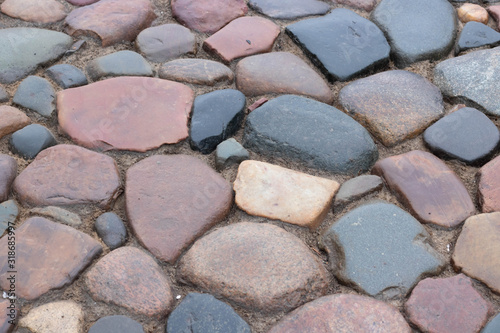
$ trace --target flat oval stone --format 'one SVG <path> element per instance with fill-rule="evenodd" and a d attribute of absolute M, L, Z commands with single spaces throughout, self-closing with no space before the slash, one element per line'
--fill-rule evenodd
<path fill-rule="evenodd" d="M 144 333 L 142 325 L 136 321 L 122 315 L 114 315 L 112 316 L 102 317 L 95 323 L 89 329 L 88 333 Z"/>
<path fill-rule="evenodd" d="M 233 83 L 234 75 L 230 68 L 218 62 L 204 59 L 177 59 L 163 64 L 159 71 L 159 77 L 164 79 L 202 85 L 212 86 L 218 83 L 225 84 Z"/>
<path fill-rule="evenodd" d="M 54 101 L 56 93 L 49 81 L 37 76 L 29 76 L 25 79 L 24 79 L 18 87 L 13 99 L 14 104 L 24 107 L 36 112 L 45 117 L 50 117 L 55 109 Z"/>
<path fill-rule="evenodd" d="M 455 53 L 456 55 L 460 53 L 469 49 L 476 48 L 484 46 L 494 47 L 500 45 L 500 33 L 486 25 L 478 22 L 471 21 L 466 24 L 463 28 L 458 39 L 457 45 L 455 49 Z"/>
<path fill-rule="evenodd" d="M 62 4 L 55 0 L 5 0 L 1 6 L 1 11 L 9 16 L 26 21 L 38 23 L 53 23 L 61 20 L 65 18 L 67 14 L 66 13 L 65 8 Z"/>
<path fill-rule="evenodd" d="M 95 223 L 95 228 L 99 236 L 108 247 L 113 250 L 121 246 L 125 243 L 127 236 L 127 231 L 125 226 L 123 222 L 119 216 L 112 212 L 108 212 L 103 214 L 98 217 Z"/>
<path fill-rule="evenodd" d="M 4 154 L 0 154 L 0 203 L 8 199 L 11 189 L 12 185 L 17 174 L 17 161 L 13 157 Z"/>
<path fill-rule="evenodd" d="M 343 183 L 335 197 L 335 205 L 344 205 L 348 203 L 356 200 L 364 196 L 382 189 L 383 185 L 382 179 L 380 177 L 373 175 L 364 175 L 357 177 L 353 178 Z"/>
<path fill-rule="evenodd" d="M 333 10 L 329 15 L 305 20 L 287 26 L 286 32 L 298 45 L 327 78 L 331 82 L 338 80 L 346 81 L 365 73 L 378 69 L 387 65 L 389 61 L 390 46 L 381 30 L 373 23 L 350 10 L 342 8 Z"/>
<path fill-rule="evenodd" d="M 236 67 L 236 87 L 247 96 L 255 96 L 267 94 L 295 94 L 310 97 L 329 104 L 333 102 L 333 94 L 329 87 L 321 76 L 320 76 L 301 59 L 297 56 L 291 53 L 285 52 L 274 52 L 270 53 L 247 57 L 239 62 Z"/>
<path fill-rule="evenodd" d="M 276 325 L 272 327 L 269 333 L 296 333 L 307 332 L 314 333 L 318 332 L 327 333 L 347 332 L 366 333 L 378 332 L 391 333 L 410 333 L 411 330 L 404 318 L 395 307 L 380 301 L 364 296 L 345 294 L 336 294 L 322 297 L 304 305 L 282 318 Z"/>
<path fill-rule="evenodd" d="M 328 287 L 328 273 L 319 260 L 300 239 L 280 228 L 271 224 L 241 222 L 218 229 L 197 241 L 185 255 L 181 258 L 178 271 L 182 280 L 190 283 L 217 296 L 222 296 L 245 308 L 270 313 L 292 309 L 325 294 Z"/>
<path fill-rule="evenodd" d="M 30 210 L 30 213 L 40 215 L 51 219 L 57 222 L 63 223 L 76 228 L 82 225 L 82 221 L 78 214 L 73 213 L 67 210 L 54 206 L 49 206 L 47 207 L 37 207 Z"/>
<path fill-rule="evenodd" d="M 142 30 L 150 26 L 153 21 L 156 17 L 152 3 L 148 0 L 102 0 L 87 6 L 75 9 L 67 16 L 65 22 L 67 26 L 67 30 L 70 35 L 77 37 L 83 35 L 100 36 L 103 48 L 123 41 L 133 41 Z"/>
<path fill-rule="evenodd" d="M 457 14 L 459 19 L 464 23 L 472 21 L 479 22 L 484 24 L 488 24 L 489 16 L 487 10 L 479 5 L 475 4 L 466 3 L 457 9 Z"/>
<path fill-rule="evenodd" d="M 0 124 L 0 138 L 12 133 L 23 128 L 31 123 L 30 118 L 23 112 L 16 108 L 10 106 L 4 105 L 0 105 L 0 119 L 2 120 Z"/>
<path fill-rule="evenodd" d="M 300 162 L 312 168 L 330 171 L 334 173 L 355 174 L 367 171 L 378 158 L 378 151 L 368 132 L 361 125 L 344 113 L 333 107 L 310 99 L 291 95 L 286 95 L 274 99 L 253 111 L 247 118 L 243 140 L 244 146 L 263 155 L 274 158 L 284 158 Z"/>
<path fill-rule="evenodd" d="M 30 310 L 24 317 L 19 320 L 19 326 L 22 327 L 29 328 L 30 332 L 39 333 L 59 332 L 76 333 L 82 332 L 84 321 L 84 312 L 81 306 L 72 300 L 63 300 L 65 301 L 60 301 L 44 304 Z"/>
<path fill-rule="evenodd" d="M 164 317 L 172 307 L 173 299 L 169 281 L 164 274 L 161 268 L 152 257 L 144 251 L 133 247 L 121 247 L 111 252 L 98 261 L 88 272 L 84 278 L 93 300 L 114 304 L 135 313 L 158 318 Z"/>
<path fill-rule="evenodd" d="M 101 245 L 90 236 L 71 227 L 56 223 L 41 217 L 33 217 L 28 219 L 15 230 L 17 255 L 15 266 L 17 271 L 16 286 L 16 296 L 27 300 L 34 300 L 51 290 L 61 288 L 70 284 L 102 251 Z M 0 287 L 4 290 L 9 290 L 10 283 L 8 279 L 10 273 L 7 250 L 0 254 Z M 2 237 L 0 241 L 0 248 L 7 249 L 8 237 Z"/>
<path fill-rule="evenodd" d="M 426 129 L 431 124 L 444 114 L 444 104 L 442 96 L 438 88 L 422 76 L 407 71 L 396 70 L 381 73 L 357 80 L 347 85 L 340 91 L 339 102 L 348 113 L 361 123 L 379 140 L 386 146 L 393 146 L 407 139 L 415 137 Z"/>
<path fill-rule="evenodd" d="M 75 142 L 86 147 L 102 150 L 127 150 L 143 152 L 163 145 L 176 143 L 188 137 L 188 129 L 187 125 L 194 97 L 193 90 L 183 84 L 155 78 L 137 77 L 122 77 L 105 80 L 81 87 L 60 91 L 57 95 L 58 118 L 62 131 L 69 135 Z"/>
<path fill-rule="evenodd" d="M 475 207 L 464 185 L 458 176 L 443 162 L 432 154 L 416 150 L 403 154 L 394 156 L 378 161 L 373 168 L 372 173 L 381 176 L 389 187 L 397 196 L 400 201 L 423 223 L 429 223 L 446 228 L 455 228 L 467 218 L 475 213 Z"/>
<path fill-rule="evenodd" d="M 23 205 L 38 206 L 54 205 L 59 206 L 82 204 L 95 204 L 102 208 L 108 208 L 118 196 L 121 185 L 116 163 L 111 157 L 76 146 L 64 144 L 45 149 L 35 159 L 16 179 L 14 183 L 14 190 L 17 194 L 18 198 Z"/>
<path fill-rule="evenodd" d="M 108 77 L 121 76 L 153 76 L 153 72 L 150 64 L 139 54 L 135 52 L 127 50 L 123 50 L 100 57 L 89 62 L 86 68 L 89 77 L 94 81 L 96 81 L 103 77 L 110 76 Z"/>
<path fill-rule="evenodd" d="M 382 0 L 372 13 L 371 20 L 384 32 L 391 46 L 391 53 L 397 66 L 401 68 L 407 67 L 413 63 L 425 60 L 438 60 L 446 56 L 453 47 L 457 31 L 458 21 L 454 7 L 446 0 L 422 0 L 417 2 L 413 0 Z M 427 10 L 432 7 L 432 11 Z"/>
<path fill-rule="evenodd" d="M 500 157 L 497 157 L 488 163 L 483 166 L 479 171 L 477 176 L 478 188 L 478 200 L 482 210 L 482 212 L 487 213 L 496 211 L 500 211 Z"/>
<path fill-rule="evenodd" d="M 306 16 L 315 15 L 321 15 L 325 14 L 330 10 L 330 6 L 326 3 L 318 0 L 284 0 L 280 1 L 270 0 L 251 0 L 247 3 L 252 9 L 256 11 L 272 18 L 286 20 L 291 20 Z"/>
<path fill-rule="evenodd" d="M 67 64 L 59 64 L 51 67 L 46 70 L 46 74 L 55 82 L 64 89 L 76 87 L 88 84 L 85 74 L 81 70 L 74 66 Z"/>
<path fill-rule="evenodd" d="M 13 133 L 9 141 L 10 147 L 13 152 L 20 155 L 26 159 L 33 159 L 43 150 L 58 143 L 52 133 L 44 126 L 37 124 L 31 124 Z"/>
<path fill-rule="evenodd" d="M 172 155 L 164 156 L 156 155 L 145 159 L 128 169 L 126 179 L 126 209 L 130 225 L 138 239 L 151 253 L 161 260 L 174 263 L 183 251 L 187 247 L 198 237 L 227 216 L 232 205 L 232 191 L 229 183 L 217 173 L 199 159 L 185 155 Z"/>

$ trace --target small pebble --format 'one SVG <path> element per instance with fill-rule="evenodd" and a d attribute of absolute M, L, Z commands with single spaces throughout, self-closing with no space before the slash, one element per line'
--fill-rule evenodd
<path fill-rule="evenodd" d="M 47 148 L 56 145 L 57 142 L 53 135 L 48 129 L 41 125 L 37 124 L 31 124 L 12 134 L 10 141 L 11 150 L 15 153 L 20 155 L 26 159 L 32 159 L 36 157 L 38 153 Z"/>
<path fill-rule="evenodd" d="M 45 117 L 50 117 L 55 109 L 54 101 L 56 94 L 51 84 L 46 80 L 40 77 L 34 76 L 29 76 L 21 82 L 14 96 L 13 101 L 14 104 L 21 106 L 36 112 Z"/>
<path fill-rule="evenodd" d="M 226 168 L 231 165 L 240 163 L 245 160 L 249 159 L 249 152 L 238 142 L 233 138 L 224 141 L 219 144 L 216 149 L 216 167 L 220 170 Z"/>
<path fill-rule="evenodd" d="M 114 212 L 108 212 L 103 214 L 98 217 L 95 223 L 95 227 L 98 234 L 102 239 L 107 246 L 112 250 L 117 248 L 124 244 L 126 240 L 127 236 L 127 231 L 123 222 Z"/>

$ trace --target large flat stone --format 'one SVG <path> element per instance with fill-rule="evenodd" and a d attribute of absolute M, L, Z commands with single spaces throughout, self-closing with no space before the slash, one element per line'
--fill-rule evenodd
<path fill-rule="evenodd" d="M 26 21 L 37 23 L 53 23 L 61 20 L 65 18 L 67 14 L 66 15 L 65 7 L 59 2 L 55 0 L 5 0 L 1 6 L 1 11 L 9 16 Z"/>
<path fill-rule="evenodd" d="M 15 178 L 16 178 L 18 168 L 16 160 L 12 157 L 8 155 L 4 154 L 0 154 L 0 202 L 7 200 L 10 194 L 11 188 Z"/>
<path fill-rule="evenodd" d="M 497 157 L 488 163 L 483 166 L 479 171 L 477 176 L 478 188 L 478 200 L 481 207 L 482 212 L 487 213 L 491 212 L 500 211 L 500 157 Z"/>
<path fill-rule="evenodd" d="M 204 59 L 177 59 L 163 64 L 159 71 L 159 77 L 164 79 L 202 85 L 212 86 L 218 83 L 225 84 L 233 83 L 234 75 L 230 68 L 218 62 Z"/>
<path fill-rule="evenodd" d="M 84 319 L 84 312 L 82 306 L 71 300 L 63 300 L 44 304 L 30 310 L 27 315 L 20 319 L 19 326 L 27 328 L 34 333 L 51 333 L 55 332 L 76 333 L 80 333 L 83 331 Z"/>
<path fill-rule="evenodd" d="M 96 81 L 103 77 L 126 76 L 153 76 L 153 72 L 150 64 L 139 54 L 135 52 L 127 50 L 123 50 L 100 57 L 93 60 L 88 63 L 86 69 L 89 76 L 93 81 Z"/>
<path fill-rule="evenodd" d="M 330 6 L 326 2 L 315 0 L 284 0 L 280 1 L 270 0 L 249 0 L 248 5 L 253 9 L 258 12 L 275 19 L 292 20 L 305 16 L 318 15 L 326 14 L 330 10 Z"/>

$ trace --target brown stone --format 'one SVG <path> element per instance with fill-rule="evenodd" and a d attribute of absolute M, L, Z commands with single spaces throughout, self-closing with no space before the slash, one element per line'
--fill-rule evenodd
<path fill-rule="evenodd" d="M 419 327 L 422 332 L 457 333 L 477 333 L 486 323 L 488 318 L 492 313 L 491 304 L 482 297 L 476 289 L 472 286 L 471 279 L 462 274 L 453 277 L 436 279 L 428 278 L 420 281 L 413 291 L 409 299 L 405 304 L 405 308 L 412 323 Z"/>
<path fill-rule="evenodd" d="M 23 112 L 13 107 L 5 105 L 1 105 L 0 108 L 0 120 L 1 118 L 0 127 L 0 138 L 4 137 L 4 136 L 12 133 L 30 124 L 31 122 L 30 118 Z"/>
<path fill-rule="evenodd" d="M 280 28 L 270 20 L 255 16 L 250 17 L 242 17 L 234 20 L 213 35 L 206 39 L 203 46 L 206 51 L 214 54 L 224 61 L 228 63 L 237 58 L 243 57 L 255 54 L 269 52 L 271 51 L 275 41 L 280 32 Z"/>
<path fill-rule="evenodd" d="M 17 164 L 16 160 L 12 157 L 4 154 L 0 154 L 0 203 L 7 200 L 9 196 L 11 189 L 12 184 L 17 174 Z"/>
<path fill-rule="evenodd" d="M 73 333 L 83 333 L 84 317 L 84 312 L 81 306 L 73 301 L 69 300 L 63 300 L 42 305 L 30 310 L 28 314 L 19 321 L 19 326 L 29 328 L 31 332 L 38 333 L 52 333 L 56 332 Z"/>
<path fill-rule="evenodd" d="M 279 227 L 264 223 L 252 223 L 242 222 L 223 227 L 198 240 L 181 259 L 178 272 L 182 280 L 190 283 L 215 295 L 225 297 L 231 301 L 243 307 L 268 313 L 293 309 L 326 293 L 328 288 L 328 273 L 319 260 L 300 239 Z"/>
<path fill-rule="evenodd" d="M 475 207 L 465 187 L 458 176 L 442 161 L 433 155 L 423 151 L 416 150 L 403 154 L 394 156 L 378 161 L 372 169 L 372 173 L 383 177 L 389 187 L 418 220 L 423 223 L 431 223 L 447 228 L 453 228 L 475 213 Z"/>
<path fill-rule="evenodd" d="M 160 266 L 145 251 L 131 247 L 121 247 L 109 253 L 93 266 L 86 276 L 86 283 L 92 296 L 95 300 L 114 304 L 125 308 L 133 312 L 151 317 L 164 317 L 174 304 L 169 281 L 164 274 Z"/>
<path fill-rule="evenodd" d="M 152 3 L 148 0 L 101 0 L 93 4 L 73 10 L 66 18 L 67 32 L 71 35 L 77 37 L 83 35 L 99 36 L 102 41 L 102 46 L 108 46 L 125 41 L 133 41 L 142 30 L 150 26 L 152 22 L 156 17 Z"/>
<path fill-rule="evenodd" d="M 369 11 L 373 10 L 373 9 L 377 3 L 377 0 L 332 0 L 333 2 L 334 3 L 341 4 L 358 9 L 363 9 L 361 10 Z"/>
<path fill-rule="evenodd" d="M 177 59 L 163 64 L 159 71 L 159 77 L 165 79 L 195 84 L 212 86 L 218 83 L 229 84 L 233 82 L 234 76 L 233 72 L 226 66 L 218 62 L 204 59 Z"/>
<path fill-rule="evenodd" d="M 163 156 L 157 155 L 145 159 L 131 167 L 127 172 L 126 181 L 126 208 L 130 224 L 139 241 L 154 255 L 161 260 L 174 263 L 185 248 L 215 224 L 221 221 L 228 214 L 232 204 L 232 191 L 229 183 L 217 173 L 200 160 L 194 157 L 183 155 L 175 155 Z"/>
<path fill-rule="evenodd" d="M 496 211 L 500 211 L 500 156 L 492 160 L 486 164 L 479 170 L 478 175 L 478 200 L 482 210 L 482 212 L 487 213 Z"/>
<path fill-rule="evenodd" d="M 172 0 L 171 3 L 173 17 L 188 28 L 207 33 L 214 33 L 231 21 L 238 17 L 243 16 L 247 13 L 248 8 L 244 0 Z"/>
<path fill-rule="evenodd" d="M 239 167 L 237 177 L 234 183 L 235 200 L 238 207 L 250 214 L 265 217 L 271 219 L 277 219 L 313 229 L 317 228 L 321 223 L 330 209 L 331 203 L 339 185 L 336 181 L 324 178 L 317 177 L 263 162 L 248 160 L 241 163 Z"/>
<path fill-rule="evenodd" d="M 301 95 L 314 98 L 322 102 L 329 104 L 333 102 L 333 94 L 323 78 L 311 68 L 301 59 L 292 53 L 284 52 L 274 52 L 266 54 L 258 55 L 248 57 L 240 61 L 236 67 L 236 84 L 239 90 L 248 96 L 255 96 L 267 94 L 292 94 Z"/>
<path fill-rule="evenodd" d="M 17 306 L 16 304 L 17 300 L 15 299 L 10 300 L 10 299 L 0 300 L 0 333 L 8 333 L 13 332 L 15 326 L 8 321 L 16 320 L 17 316 Z M 12 306 L 12 309 L 7 307 Z"/>
<path fill-rule="evenodd" d="M 304 305 L 287 315 L 276 324 L 268 333 L 300 333 L 304 332 L 313 333 L 369 333 L 373 332 L 394 333 L 411 333 L 411 330 L 404 318 L 395 307 L 378 300 L 364 296 L 345 294 L 336 294 L 322 297 Z"/>
<path fill-rule="evenodd" d="M 455 246 L 455 249 L 452 257 L 454 265 L 467 275 L 483 282 L 496 292 L 500 294 L 500 212 L 476 215 L 467 219 Z"/>
<path fill-rule="evenodd" d="M 66 13 L 65 8 L 62 4 L 55 0 L 5 0 L 1 6 L 1 11 L 6 15 L 26 21 L 38 23 L 53 23 L 61 20 L 65 18 L 67 14 Z"/>
<path fill-rule="evenodd" d="M 10 266 L 11 262 L 8 262 L 8 237 L 0 238 L 0 287 L 4 290 L 8 290 L 10 285 L 8 278 L 10 269 L 16 270 L 16 295 L 27 300 L 33 300 L 53 289 L 59 289 L 71 283 L 91 262 L 97 256 L 103 251 L 100 244 L 90 236 L 71 227 L 56 223 L 41 217 L 33 217 L 26 220 L 20 227 L 15 230 L 16 243 L 15 266 Z"/>
<path fill-rule="evenodd" d="M 78 204 L 95 204 L 102 208 L 109 208 L 120 192 L 120 180 L 116 163 L 111 157 L 76 146 L 63 144 L 48 148 L 39 153 L 36 158 L 14 181 L 14 189 L 20 202 L 25 205 L 36 206 L 62 206 Z"/>
<path fill-rule="evenodd" d="M 487 10 L 479 5 L 475 4 L 467 3 L 457 9 L 458 18 L 464 23 L 466 23 L 470 21 L 474 21 L 479 22 L 484 24 L 488 24 L 489 16 Z"/>
<path fill-rule="evenodd" d="M 487 9 L 488 13 L 492 16 L 497 23 L 497 29 L 500 28 L 500 5 L 495 5 L 493 6 L 489 6 Z"/>
<path fill-rule="evenodd" d="M 177 143 L 188 136 L 188 121 L 194 97 L 192 89 L 180 83 L 155 78 L 139 77 L 120 77 L 97 82 L 86 86 L 60 91 L 57 96 L 58 120 L 62 130 L 72 138 L 77 143 L 86 147 L 102 150 L 129 150 L 143 152 L 167 144 Z"/>

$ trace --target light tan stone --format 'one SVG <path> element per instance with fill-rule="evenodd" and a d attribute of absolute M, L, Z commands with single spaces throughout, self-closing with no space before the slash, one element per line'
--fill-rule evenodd
<path fill-rule="evenodd" d="M 31 122 L 30 118 L 24 113 L 16 108 L 6 105 L 2 105 L 0 108 L 0 138 L 4 137 L 4 136 L 12 133 L 30 124 Z"/>
<path fill-rule="evenodd" d="M 53 23 L 61 20 L 65 18 L 67 14 L 63 5 L 55 0 L 5 0 L 1 6 L 1 11 L 9 16 L 26 21 L 38 23 Z"/>
<path fill-rule="evenodd" d="M 28 328 L 35 333 L 52 333 L 56 332 L 61 333 L 79 333 L 83 332 L 84 313 L 80 305 L 79 305 L 73 301 L 60 301 L 42 305 L 31 310 L 25 317 L 20 319 L 19 326 Z"/>
<path fill-rule="evenodd" d="M 241 163 L 239 167 L 237 177 L 234 183 L 234 189 L 236 193 L 236 202 L 239 207 L 250 214 L 283 221 L 314 229 L 320 225 L 329 210 L 333 198 L 339 187 L 338 183 L 333 180 L 317 177 L 263 162 L 249 160 Z"/>
<path fill-rule="evenodd" d="M 479 5 L 475 4 L 466 3 L 457 9 L 458 18 L 464 23 L 466 23 L 470 21 L 474 21 L 486 24 L 488 23 L 489 16 L 487 10 Z"/>

